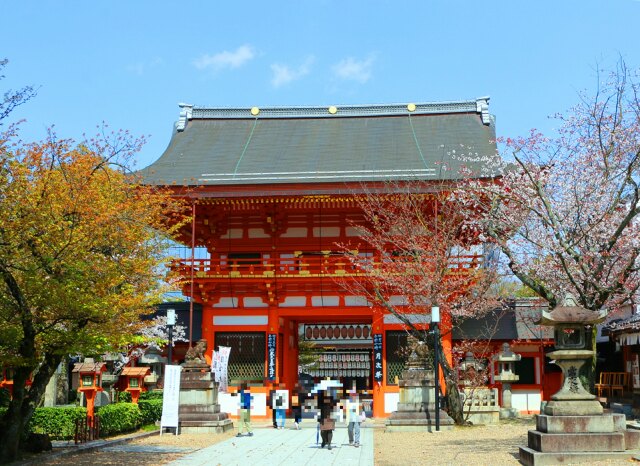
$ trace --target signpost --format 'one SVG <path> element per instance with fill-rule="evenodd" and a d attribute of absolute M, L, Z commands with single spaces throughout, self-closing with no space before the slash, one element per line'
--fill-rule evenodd
<path fill-rule="evenodd" d="M 268 380 L 275 380 L 276 376 L 276 352 L 277 334 L 269 334 L 268 337 L 267 348 L 268 346 Z"/>
<path fill-rule="evenodd" d="M 382 334 L 373 334 L 373 346 L 374 364 L 373 368 L 374 372 L 374 381 L 381 383 L 383 379 L 382 358 Z"/>
<path fill-rule="evenodd" d="M 163 393 L 163 402 L 162 415 L 160 425 L 160 435 L 162 435 L 164 427 L 175 427 L 175 435 L 178 435 L 179 417 L 180 376 L 182 367 L 178 365 L 165 365 L 165 377 Z"/>

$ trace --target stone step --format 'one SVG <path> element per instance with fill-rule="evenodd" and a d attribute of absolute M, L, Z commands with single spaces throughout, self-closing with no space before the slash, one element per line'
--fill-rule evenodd
<path fill-rule="evenodd" d="M 625 435 L 623 432 L 603 433 L 545 433 L 533 430 L 528 432 L 528 447 L 540 452 L 604 452 L 625 451 Z"/>
<path fill-rule="evenodd" d="M 564 464 L 591 464 L 597 461 L 605 461 L 609 460 L 618 461 L 629 461 L 639 451 L 607 452 L 542 452 L 536 451 L 528 447 L 521 446 L 519 449 L 519 460 L 526 466 L 542 466 Z"/>
<path fill-rule="evenodd" d="M 209 414 L 202 413 L 198 414 L 186 413 L 179 413 L 179 418 L 180 422 L 189 422 L 202 423 L 217 422 L 224 421 L 229 419 L 227 413 Z"/>
<path fill-rule="evenodd" d="M 608 414 L 588 416 L 552 416 L 544 415 L 536 415 L 536 427 L 537 431 L 545 433 L 608 433 L 625 431 L 625 423 L 624 416 L 619 414 L 616 415 Z"/>

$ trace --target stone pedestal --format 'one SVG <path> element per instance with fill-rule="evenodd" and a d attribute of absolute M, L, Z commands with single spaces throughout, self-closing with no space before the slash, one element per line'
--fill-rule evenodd
<path fill-rule="evenodd" d="M 214 381 L 208 367 L 206 372 L 202 372 L 199 368 L 186 368 L 181 374 L 179 406 L 179 429 L 181 433 L 219 433 L 227 431 L 233 428 L 233 424 L 227 413 L 220 412 L 220 406 L 218 402 L 218 385 Z"/>
<path fill-rule="evenodd" d="M 557 350 L 549 354 L 562 369 L 564 378 L 562 389 L 552 396 L 550 401 L 546 406 L 543 414 L 536 417 L 536 430 L 528 432 L 528 447 L 520 446 L 520 461 L 526 465 L 545 465 L 563 463 L 589 463 L 595 461 L 614 459 L 629 459 L 637 453 L 638 434 L 627 431 L 625 417 L 621 414 L 603 414 L 603 409 L 596 397 L 585 390 L 578 376 L 580 368 L 594 353 L 589 350 Z"/>
<path fill-rule="evenodd" d="M 603 412 L 603 406 L 596 400 L 596 396 L 591 394 L 585 390 L 579 377 L 580 369 L 593 355 L 593 351 L 587 350 L 558 350 L 548 354 L 548 356 L 555 359 L 556 364 L 560 366 L 563 372 L 563 385 L 557 393 L 551 396 L 551 400 L 545 407 L 544 413 L 548 415 L 562 416 L 591 415 L 601 415 Z"/>
<path fill-rule="evenodd" d="M 511 383 L 503 380 L 502 383 L 502 396 L 503 404 L 500 409 L 499 418 L 502 419 L 507 419 L 516 418 L 520 416 L 519 411 L 515 408 L 512 407 L 512 396 Z"/>
<path fill-rule="evenodd" d="M 528 447 L 520 446 L 520 461 L 525 465 L 553 465 L 567 463 L 573 464 L 582 463 L 587 464 L 595 461 L 614 460 L 628 460 L 638 453 L 637 449 L 640 432 L 627 431 L 625 417 L 621 414 L 605 414 L 588 416 L 560 416 L 540 415 L 536 416 L 536 429 L 528 432 Z"/>
<path fill-rule="evenodd" d="M 422 369 L 410 369 L 404 371 L 399 382 L 400 391 L 397 411 L 393 412 L 386 422 L 386 431 L 392 432 L 405 431 L 435 431 L 435 383 L 433 371 Z M 454 425 L 453 419 L 441 409 L 439 413 L 440 423 L 440 430 L 451 430 Z"/>

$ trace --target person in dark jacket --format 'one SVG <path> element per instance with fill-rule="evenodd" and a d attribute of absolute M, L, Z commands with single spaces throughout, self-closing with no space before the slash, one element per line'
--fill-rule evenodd
<path fill-rule="evenodd" d="M 291 401 L 291 405 L 292 413 L 294 417 L 294 425 L 296 430 L 299 430 L 301 421 L 302 413 L 303 394 L 301 393 L 299 384 L 296 384 L 292 393 Z"/>
<path fill-rule="evenodd" d="M 326 444 L 331 451 L 332 447 L 331 444 L 334 428 L 335 430 L 334 410 L 336 405 L 335 401 L 329 393 L 319 392 L 318 400 L 319 404 L 320 412 L 319 416 L 320 432 L 322 440 L 321 447 L 322 449 Z"/>

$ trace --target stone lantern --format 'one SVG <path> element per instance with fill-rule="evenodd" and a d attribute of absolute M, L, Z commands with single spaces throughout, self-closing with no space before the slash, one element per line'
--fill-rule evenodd
<path fill-rule="evenodd" d="M 125 367 L 122 371 L 121 376 L 126 378 L 127 386 L 125 390 L 131 394 L 132 402 L 137 404 L 141 392 L 146 391 L 146 387 L 144 385 L 144 379 L 150 372 L 150 368 L 145 366 L 143 367 Z"/>
<path fill-rule="evenodd" d="M 480 373 L 486 369 L 486 364 L 480 360 L 476 358 L 472 352 L 467 352 L 463 361 L 459 364 L 460 372 L 462 373 L 461 378 L 461 383 L 466 386 L 471 385 L 475 385 L 475 381 L 474 379 L 477 374 Z"/>
<path fill-rule="evenodd" d="M 515 362 L 522 360 L 520 355 L 512 352 L 509 344 L 504 342 L 502 352 L 497 355 L 498 367 L 499 373 L 494 379 L 502 384 L 502 406 L 500 412 L 500 419 L 506 419 L 520 416 L 519 412 L 512 407 L 512 397 L 511 384 L 518 381 L 519 377 L 515 372 Z"/>
<path fill-rule="evenodd" d="M 547 415 L 597 415 L 603 413 L 603 408 L 594 395 L 589 393 L 583 386 L 579 376 L 580 370 L 585 363 L 592 359 L 594 352 L 586 349 L 585 325 L 595 325 L 602 322 L 606 317 L 606 311 L 591 311 L 577 305 L 573 297 L 568 296 L 561 306 L 556 307 L 550 311 L 543 311 L 540 324 L 554 326 L 555 342 L 556 350 L 548 354 L 563 371 L 563 384 L 560 390 L 552 396 L 544 411 Z"/>
<path fill-rule="evenodd" d="M 412 337 L 408 338 L 408 348 L 412 350 L 399 382 L 399 401 L 396 410 L 387 418 L 385 430 L 389 432 L 416 431 L 423 431 L 432 432 L 436 426 L 436 409 L 438 420 L 438 429 L 443 430 L 452 430 L 455 422 L 437 405 L 435 393 L 435 375 L 433 369 L 427 369 L 428 350 L 427 345 L 422 344 Z"/>
<path fill-rule="evenodd" d="M 84 395 L 87 405 L 87 417 L 92 420 L 94 417 L 94 411 L 96 392 L 103 392 L 101 376 L 107 369 L 106 364 L 102 362 L 96 363 L 92 359 L 88 358 L 82 363 L 76 363 L 72 371 L 78 375 L 78 391 Z"/>
<path fill-rule="evenodd" d="M 640 433 L 627 430 L 624 414 L 604 413 L 601 405 L 592 394 L 585 390 L 579 377 L 580 368 L 593 357 L 594 351 L 585 349 L 585 325 L 594 325 L 603 321 L 606 316 L 606 311 L 591 311 L 578 306 L 574 299 L 568 296 L 562 304 L 550 311 L 543 311 L 540 324 L 554 326 L 556 341 L 556 350 L 548 354 L 563 371 L 564 380 L 561 389 L 551 397 L 544 410 L 544 414 L 536 415 L 536 429 L 528 431 L 528 446 L 520 446 L 519 453 L 520 461 L 526 465 L 577 463 L 591 464 L 595 461 L 608 460 L 628 460 L 636 454 L 640 443 Z"/>

